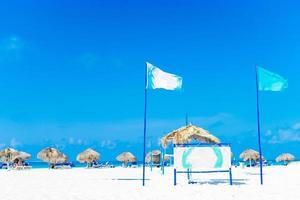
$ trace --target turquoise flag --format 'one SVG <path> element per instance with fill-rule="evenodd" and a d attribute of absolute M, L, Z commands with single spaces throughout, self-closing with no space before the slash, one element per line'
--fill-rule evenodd
<path fill-rule="evenodd" d="M 177 75 L 165 72 L 151 64 L 147 62 L 147 87 L 145 88 L 150 89 L 159 89 L 174 90 L 178 90 L 182 89 L 182 77 L 181 77 Z"/>
<path fill-rule="evenodd" d="M 262 91 L 272 91 L 276 92 L 281 91 L 287 88 L 288 86 L 288 81 L 279 75 L 269 71 L 263 68 L 259 67 L 258 68 L 258 74 L 259 90 Z"/>

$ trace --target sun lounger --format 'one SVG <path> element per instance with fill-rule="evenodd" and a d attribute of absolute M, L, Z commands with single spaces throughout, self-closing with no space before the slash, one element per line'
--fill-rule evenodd
<path fill-rule="evenodd" d="M 130 163 L 129 163 L 127 167 L 132 168 L 137 168 L 138 166 L 136 162 L 132 162 Z"/>
<path fill-rule="evenodd" d="M 7 169 L 7 167 L 8 169 L 7 164 L 3 163 L 1 167 L 1 169 Z"/>
<path fill-rule="evenodd" d="M 107 162 L 104 164 L 99 163 L 95 161 L 94 161 L 91 166 L 91 168 L 114 168 L 114 165 L 110 165 L 109 162 Z"/>
<path fill-rule="evenodd" d="M 96 161 L 93 161 L 91 165 L 91 168 L 100 168 L 103 166 L 101 164 Z"/>
<path fill-rule="evenodd" d="M 32 165 L 31 167 L 28 163 L 25 162 L 23 166 L 24 166 L 24 169 L 32 169 Z"/>
<path fill-rule="evenodd" d="M 6 163 L 3 163 L 1 167 L 1 169 L 12 169 L 13 168 L 12 164 L 7 165 Z"/>
<path fill-rule="evenodd" d="M 55 169 L 71 169 L 73 165 L 71 164 L 73 163 L 59 163 L 55 165 L 54 168 Z"/>
<path fill-rule="evenodd" d="M 109 164 L 109 162 L 106 162 L 103 166 L 103 168 L 114 168 L 116 166 Z"/>

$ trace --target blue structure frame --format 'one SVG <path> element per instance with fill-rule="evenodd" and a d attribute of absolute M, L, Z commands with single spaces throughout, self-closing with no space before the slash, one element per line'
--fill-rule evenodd
<path fill-rule="evenodd" d="M 190 171 L 190 169 L 189 169 L 186 171 L 177 171 L 174 165 L 174 186 L 178 185 L 177 184 L 177 174 L 187 174 L 188 179 L 190 179 L 190 174 L 195 173 L 229 173 L 229 181 L 230 185 L 233 185 L 232 176 L 232 171 L 230 167 L 228 170 L 224 170 L 206 171 Z M 231 144 L 227 143 L 210 144 L 206 143 L 200 143 L 198 144 L 175 144 L 173 145 L 174 149 L 176 147 L 216 147 L 214 146 L 223 147 L 231 147 Z"/>

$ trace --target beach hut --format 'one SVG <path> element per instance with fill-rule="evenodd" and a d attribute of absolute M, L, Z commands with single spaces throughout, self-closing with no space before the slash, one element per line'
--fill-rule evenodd
<path fill-rule="evenodd" d="M 49 168 L 54 168 L 56 164 L 61 163 L 63 163 L 67 161 L 67 157 L 62 153 L 58 150 L 54 148 L 48 147 L 44 149 L 37 154 L 37 158 L 45 162 L 49 163 Z"/>
<path fill-rule="evenodd" d="M 240 154 L 240 158 L 243 159 L 244 162 L 250 162 L 250 166 L 252 166 L 252 161 L 258 161 L 260 159 L 260 155 L 259 152 L 256 151 L 252 149 L 248 149 L 246 150 Z"/>
<path fill-rule="evenodd" d="M 96 161 L 98 161 L 100 158 L 100 153 L 99 153 L 94 150 L 90 148 L 87 149 L 79 154 L 78 155 L 76 159 L 78 162 L 83 163 L 87 163 L 87 167 L 91 167 L 93 162 Z"/>
<path fill-rule="evenodd" d="M 191 143 L 193 140 L 202 142 L 207 143 L 220 143 L 220 141 L 218 138 L 211 134 L 206 130 L 202 128 L 190 124 L 190 125 L 182 127 L 169 133 L 163 137 L 161 139 L 161 143 L 164 148 L 168 148 L 167 147 L 169 143 L 178 144 L 182 144 Z"/>
<path fill-rule="evenodd" d="M 123 166 L 126 167 L 128 166 L 128 163 L 136 162 L 137 160 L 135 156 L 130 152 L 124 152 L 122 153 L 116 157 L 116 161 L 117 160 L 121 162 L 123 162 Z"/>
<path fill-rule="evenodd" d="M 289 163 L 290 162 L 295 160 L 295 156 L 289 153 L 284 153 L 280 155 L 276 158 L 276 162 L 282 162 L 285 164 L 283 165 L 288 165 Z"/>

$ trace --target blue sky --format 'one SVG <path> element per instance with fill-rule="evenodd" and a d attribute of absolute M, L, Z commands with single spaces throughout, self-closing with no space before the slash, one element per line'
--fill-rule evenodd
<path fill-rule="evenodd" d="M 10 146 L 35 154 L 45 146 L 55 146 L 70 155 L 71 159 L 79 152 L 90 146 L 101 152 L 103 160 L 108 160 L 122 151 L 133 151 L 141 159 L 143 127 L 144 80 L 145 62 L 150 62 L 166 71 L 182 76 L 184 91 L 180 92 L 158 91 L 149 91 L 148 134 L 148 147 L 157 148 L 159 137 L 185 124 L 185 113 L 189 112 L 189 120 L 194 124 L 205 128 L 225 142 L 232 143 L 235 155 L 249 147 L 257 149 L 255 78 L 255 65 L 259 65 L 280 74 L 289 80 L 289 88 L 281 93 L 261 93 L 263 149 L 265 157 L 273 159 L 277 154 L 287 151 L 300 157 L 299 145 L 300 141 L 300 96 L 298 87 L 300 83 L 300 26 L 299 2 L 253 1 L 249 2 L 233 1 L 111 1 L 28 1 L 0 2 L 0 92 L 0 148 Z"/>

